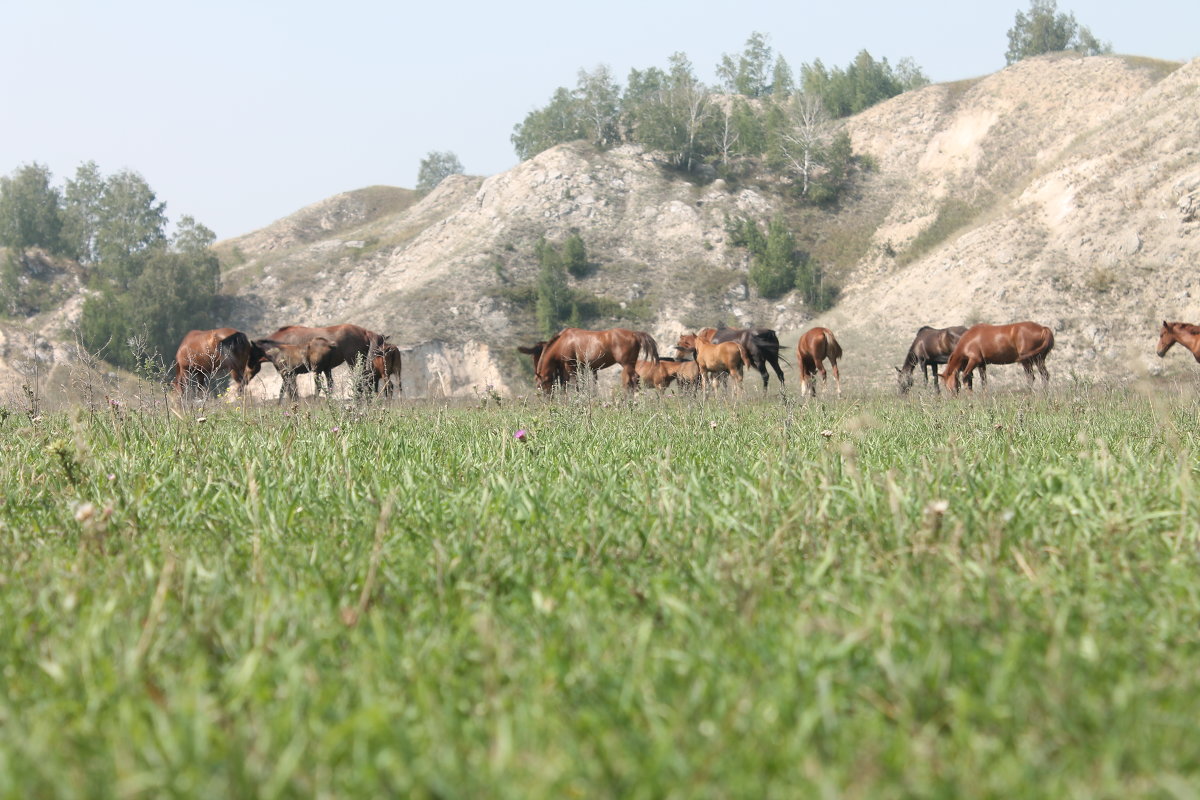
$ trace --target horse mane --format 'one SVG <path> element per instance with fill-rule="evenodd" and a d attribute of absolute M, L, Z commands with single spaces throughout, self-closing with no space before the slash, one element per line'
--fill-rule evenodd
<path fill-rule="evenodd" d="M 1200 335 L 1200 325 L 1182 322 L 1172 322 L 1168 325 L 1173 329 L 1178 329 L 1190 334 Z"/>
<path fill-rule="evenodd" d="M 901 366 L 901 371 L 910 371 L 914 370 L 918 362 L 914 347 L 910 347 Z M 925 330 L 929 326 L 926 326 L 920 330 Z"/>

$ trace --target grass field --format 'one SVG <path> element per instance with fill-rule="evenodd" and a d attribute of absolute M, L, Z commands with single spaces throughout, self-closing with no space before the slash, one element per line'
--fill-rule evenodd
<path fill-rule="evenodd" d="M 1200 791 L 1200 493 L 1200 405 L 1191 386 L 1135 390 L 1076 385 L 1046 394 L 1005 393 L 954 400 L 874 394 L 811 402 L 541 401 L 481 406 L 237 406 L 178 413 L 116 405 L 31 416 L 12 406 L 0 413 L 0 795 L 7 797 L 859 797 L 1195 797 Z"/>

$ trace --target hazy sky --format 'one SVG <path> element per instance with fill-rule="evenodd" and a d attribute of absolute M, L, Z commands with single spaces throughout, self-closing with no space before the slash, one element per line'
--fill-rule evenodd
<path fill-rule="evenodd" d="M 712 81 L 722 53 L 739 54 L 751 32 L 761 32 L 794 69 L 819 58 L 828 66 L 846 66 L 861 48 L 893 64 L 910 56 L 935 83 L 981 76 L 1003 68 L 1007 30 L 1029 1 L 791 2 L 761 0 L 557 2 L 522 0 L 455 3 L 358 1 L 229 2 L 0 0 L 0 174 L 33 160 L 49 166 L 60 184 L 84 161 L 95 160 L 105 175 L 128 167 L 142 174 L 166 205 L 171 221 L 189 213 L 224 238 L 246 233 L 331 194 L 375 184 L 414 187 L 419 162 L 430 150 L 453 150 L 470 174 L 491 175 L 515 166 L 511 129 L 560 86 L 574 87 L 578 69 L 607 64 L 622 85 L 630 68 L 665 67 L 672 52 L 686 52 L 701 80 Z M 1200 55 L 1200 3 L 1193 0 L 1059 0 L 1059 7 L 1121 53 L 1184 61 Z"/>

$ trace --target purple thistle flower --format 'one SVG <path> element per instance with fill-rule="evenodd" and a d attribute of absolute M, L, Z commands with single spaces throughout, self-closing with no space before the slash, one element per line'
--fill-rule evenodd
<path fill-rule="evenodd" d="M 528 432 L 524 429 L 520 429 L 514 433 L 514 438 L 519 442 L 525 442 L 529 436 Z"/>

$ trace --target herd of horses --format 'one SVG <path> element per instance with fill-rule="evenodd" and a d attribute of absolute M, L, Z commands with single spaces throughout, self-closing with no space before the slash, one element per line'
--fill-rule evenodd
<path fill-rule="evenodd" d="M 279 399 L 298 399 L 297 375 L 312 373 L 318 396 L 323 388 L 328 396 L 333 397 L 332 369 L 344 364 L 350 367 L 356 389 L 362 392 L 367 386 L 388 396 L 402 390 L 400 348 L 386 341 L 387 337 L 354 324 L 340 324 L 324 327 L 284 326 L 265 338 L 252 340 L 244 333 L 232 328 L 189 331 L 180 343 L 175 357 L 174 388 L 182 397 L 207 390 L 210 382 L 217 374 L 228 374 L 238 395 L 243 394 L 246 387 L 267 361 L 275 367 L 282 380 Z"/>
<path fill-rule="evenodd" d="M 771 367 L 782 387 L 784 380 L 777 332 L 767 328 L 721 328 L 681 335 L 675 346 L 678 357 L 661 356 L 654 338 L 648 332 L 617 328 L 604 330 L 564 329 L 550 339 L 517 348 L 532 359 L 536 387 L 547 395 L 611 366 L 620 366 L 622 386 L 630 392 L 643 385 L 662 390 L 673 384 L 708 392 L 727 375 L 739 392 L 746 368 L 758 369 L 766 389 Z M 215 374 L 228 373 L 239 395 L 265 362 L 271 362 L 282 378 L 279 400 L 299 398 L 296 375 L 313 373 L 317 394 L 333 395 L 332 369 L 344 363 L 349 366 L 356 389 L 389 395 L 401 390 L 401 351 L 384 336 L 352 323 L 322 327 L 284 326 L 266 338 L 251 340 L 245 333 L 231 328 L 189 331 L 176 353 L 174 384 L 181 396 L 207 388 Z M 1048 385 L 1046 359 L 1056 343 L 1052 329 L 1030 320 L 1003 325 L 981 324 L 943 328 L 920 327 L 896 373 L 901 395 L 915 384 L 915 370 L 920 367 L 927 387 L 931 374 L 935 390 L 940 392 L 939 381 L 956 394 L 963 383 L 972 389 L 975 370 L 986 388 L 986 365 L 1021 364 L 1031 387 L 1035 382 L 1035 370 Z M 838 363 L 844 353 L 831 329 L 816 326 L 800 336 L 796 349 L 801 395 L 816 395 L 816 375 L 827 385 L 826 360 L 833 372 L 837 393 L 841 393 Z M 1200 325 L 1164 321 L 1156 353 L 1162 358 L 1175 343 L 1183 345 L 1200 363 Z"/>

